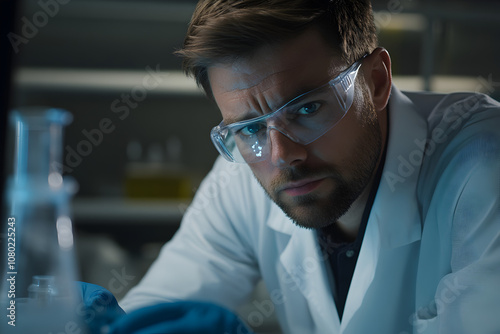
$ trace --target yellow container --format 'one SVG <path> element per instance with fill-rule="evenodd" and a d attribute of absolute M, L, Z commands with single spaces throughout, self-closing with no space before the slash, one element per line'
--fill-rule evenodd
<path fill-rule="evenodd" d="M 193 195 L 193 184 L 191 175 L 180 167 L 161 163 L 134 163 L 128 165 L 126 169 L 125 184 L 125 193 L 128 198 L 135 198 L 191 199 Z"/>

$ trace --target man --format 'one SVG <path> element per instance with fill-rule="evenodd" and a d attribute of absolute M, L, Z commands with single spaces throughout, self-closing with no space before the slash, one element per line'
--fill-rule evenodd
<path fill-rule="evenodd" d="M 269 293 L 268 309 L 274 309 L 284 333 L 493 333 L 500 332 L 500 106 L 482 94 L 458 94 L 402 93 L 392 85 L 389 52 L 379 47 L 369 1 L 283 0 L 201 0 L 197 6 L 182 51 L 186 73 L 193 75 L 222 113 L 222 123 L 212 130 L 212 140 L 222 156 L 204 181 L 173 240 L 167 243 L 144 279 L 121 303 L 126 311 L 152 304 L 177 300 L 204 300 L 233 309 L 247 299 L 258 281 L 263 278 Z"/>

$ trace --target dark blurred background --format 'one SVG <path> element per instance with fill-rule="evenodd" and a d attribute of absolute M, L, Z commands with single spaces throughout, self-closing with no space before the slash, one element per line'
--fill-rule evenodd
<path fill-rule="evenodd" d="M 215 106 L 206 100 L 190 79 L 183 78 L 180 60 L 172 54 L 181 44 L 196 1 L 184 0 L 139 1 L 127 0 L 116 1 L 96 0 L 23 0 L 21 4 L 20 25 L 24 32 L 30 32 L 32 36 L 18 42 L 15 63 L 17 67 L 14 106 L 43 105 L 65 108 L 73 113 L 74 121 L 68 129 L 67 145 L 76 150 L 79 142 L 87 138 L 81 133 L 98 127 L 101 119 L 110 118 L 116 127 L 70 172 L 80 183 L 79 197 L 120 197 L 124 195 L 125 167 L 130 160 L 146 161 L 168 160 L 169 152 L 157 152 L 160 148 L 168 151 L 168 146 L 180 146 L 181 153 L 174 159 L 195 174 L 202 175 L 208 171 L 216 154 L 208 138 L 209 130 L 221 120 Z M 392 57 L 395 82 L 403 88 L 443 91 L 476 90 L 485 81 L 500 81 L 500 23 L 500 2 L 491 0 L 462 1 L 376 0 L 373 4 L 380 33 L 380 44 L 388 49 Z M 149 74 L 147 68 L 162 70 L 162 82 L 157 88 L 148 90 L 135 89 L 136 101 L 131 91 Z M 498 87 L 482 87 L 483 91 L 498 97 Z M 128 117 L 116 110 L 121 107 L 129 108 Z M 131 96 L 130 106 L 123 102 L 123 94 Z M 34 33 L 27 22 L 36 28 Z M 127 157 L 127 148 L 132 151 Z"/>
<path fill-rule="evenodd" d="M 204 97 L 193 81 L 182 74 L 180 60 L 172 54 L 175 49 L 180 48 L 196 1 L 186 0 L 24 0 L 19 2 L 18 38 L 14 39 L 14 86 L 12 101 L 13 107 L 46 106 L 65 108 L 73 114 L 74 120 L 66 129 L 64 157 L 65 175 L 76 178 L 80 189 L 73 202 L 73 212 L 82 279 L 107 287 L 115 276 L 124 270 L 135 278 L 114 293 L 120 297 L 140 278 L 157 254 L 160 247 L 176 230 L 182 215 L 201 179 L 209 170 L 217 154 L 209 139 L 209 130 L 221 120 L 215 106 Z M 403 89 L 447 92 L 456 91 L 480 91 L 500 99 L 500 1 L 375 0 L 373 5 L 380 34 L 380 44 L 388 49 L 392 57 L 394 82 Z M 106 124 L 107 134 L 101 130 L 103 120 Z"/>

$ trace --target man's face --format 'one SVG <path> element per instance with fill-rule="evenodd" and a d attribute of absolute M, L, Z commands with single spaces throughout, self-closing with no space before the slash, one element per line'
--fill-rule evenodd
<path fill-rule="evenodd" d="M 343 119 L 325 134 L 315 141 L 307 145 L 298 144 L 275 129 L 268 131 L 271 148 L 270 158 L 249 165 L 257 179 L 268 194 L 297 225 L 308 228 L 317 228 L 326 226 L 334 222 L 345 213 L 368 185 L 374 173 L 381 153 L 382 136 L 378 118 L 368 92 L 362 84 L 356 84 L 354 103 Z M 278 46 L 260 48 L 252 58 L 215 65 L 207 69 L 213 94 L 225 122 L 229 123 L 233 120 L 247 119 L 270 113 L 298 95 L 315 88 L 327 82 L 350 65 L 341 63 L 316 30 L 311 29 L 294 39 Z M 358 76 L 363 75 L 361 66 Z"/>

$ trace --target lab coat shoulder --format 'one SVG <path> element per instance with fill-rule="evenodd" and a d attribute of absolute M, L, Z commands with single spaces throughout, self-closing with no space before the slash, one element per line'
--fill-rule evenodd
<path fill-rule="evenodd" d="M 185 213 L 179 229 L 171 241 L 165 244 L 160 254 L 138 286 L 132 289 L 120 304 L 128 311 L 149 304 L 182 299 L 211 301 L 233 309 L 246 299 L 253 289 L 260 276 L 257 258 L 255 251 L 261 229 L 265 227 L 270 208 L 270 201 L 263 195 L 259 185 L 246 165 L 229 163 L 219 158 L 211 171 L 201 184 L 193 201 Z"/>
<path fill-rule="evenodd" d="M 484 95 L 465 93 L 435 95 L 425 101 L 420 101 L 420 111 L 427 117 L 428 135 L 425 143 L 415 143 L 421 149 L 423 161 L 418 184 L 418 199 L 421 207 L 423 228 L 417 281 L 416 306 L 413 322 L 415 333 L 492 333 L 500 330 L 500 247 L 500 104 Z"/>
<path fill-rule="evenodd" d="M 456 93 L 452 94 L 432 94 L 419 98 L 411 94 L 419 111 L 427 120 L 427 139 L 414 140 L 413 160 L 418 159 L 423 160 L 419 178 L 418 191 L 422 211 L 424 215 L 428 212 L 429 206 L 434 201 L 428 200 L 441 189 L 446 189 L 448 196 L 437 196 L 439 200 L 449 208 L 452 203 L 457 203 L 457 198 L 466 182 L 468 175 L 475 169 L 481 166 L 491 165 L 491 159 L 494 163 L 498 155 L 500 132 L 500 104 L 487 96 L 482 94 L 464 93 Z"/>

